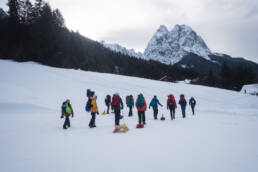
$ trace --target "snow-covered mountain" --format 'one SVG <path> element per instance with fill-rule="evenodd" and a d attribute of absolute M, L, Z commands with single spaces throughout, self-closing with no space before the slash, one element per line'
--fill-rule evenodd
<path fill-rule="evenodd" d="M 118 52 L 122 54 L 134 57 L 140 58 L 144 58 L 143 53 L 139 52 L 135 52 L 135 50 L 133 49 L 128 49 L 118 44 L 110 44 L 103 42 L 101 42 L 103 46 L 115 52 Z"/>
<path fill-rule="evenodd" d="M 198 55 L 206 59 L 209 59 L 208 55 L 212 54 L 210 50 L 204 41 L 191 27 L 184 25 L 177 25 L 170 31 L 163 25 L 161 25 L 157 31 L 153 36 L 149 42 L 146 49 L 145 50 L 144 54 L 146 58 L 162 62 L 163 63 L 170 64 L 174 64 L 180 61 L 182 58 L 190 53 L 193 53 Z"/>
<path fill-rule="evenodd" d="M 117 44 L 112 44 L 102 43 L 105 47 L 113 51 L 122 53 L 123 54 L 136 57 L 141 58 L 149 59 L 161 62 L 167 64 L 174 64 L 180 61 L 182 58 L 190 53 L 193 53 L 202 57 L 209 60 L 208 55 L 212 54 L 210 50 L 204 41 L 191 27 L 184 25 L 177 25 L 170 31 L 163 25 L 161 25 L 149 42 L 143 54 L 140 52 L 136 53 L 133 49 L 128 49 Z"/>
<path fill-rule="evenodd" d="M 258 80 L 258 64 L 241 58 L 233 58 L 228 55 L 219 53 L 211 52 L 204 40 L 189 26 L 185 25 L 177 25 L 169 31 L 165 25 L 161 25 L 151 39 L 148 44 L 144 52 L 144 54 L 140 53 L 136 53 L 133 49 L 129 50 L 117 44 L 107 44 L 103 43 L 104 47 L 111 49 L 112 51 L 119 52 L 126 55 L 133 56 L 150 60 L 158 61 L 162 63 L 190 69 L 203 74 L 208 73 L 211 71 L 218 76 L 223 65 L 225 62 L 228 66 L 235 67 L 240 67 L 252 69 Z"/>

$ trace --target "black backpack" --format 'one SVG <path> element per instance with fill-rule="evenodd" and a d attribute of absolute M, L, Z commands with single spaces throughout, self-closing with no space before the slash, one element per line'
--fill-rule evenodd
<path fill-rule="evenodd" d="M 67 102 L 66 101 L 62 103 L 62 111 L 65 112 L 66 112 Z"/>

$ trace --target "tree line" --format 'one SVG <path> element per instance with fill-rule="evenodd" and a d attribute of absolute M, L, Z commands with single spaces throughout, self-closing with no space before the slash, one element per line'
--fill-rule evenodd
<path fill-rule="evenodd" d="M 33 5 L 29 0 L 24 1 L 20 0 L 9 0 L 8 2 L 9 12 L 8 10 L 9 18 L 0 21 L 0 33 L 2 38 L 0 41 L 0 58 L 5 59 L 12 59 L 18 61 L 34 61 L 43 64 L 57 67 L 78 69 L 120 74 L 154 79 L 158 79 L 165 75 L 169 75 L 169 81 L 187 78 L 193 78 L 197 76 L 197 73 L 184 69 L 167 65 L 154 61 L 150 61 L 127 56 L 120 53 L 116 53 L 104 47 L 98 42 L 89 39 L 83 36 L 78 32 L 71 31 L 65 26 L 65 22 L 61 12 L 57 9 L 52 9 L 49 3 L 42 0 L 36 0 Z"/>
<path fill-rule="evenodd" d="M 94 71 L 98 72 L 113 73 L 124 75 L 155 79 L 159 79 L 164 76 L 167 76 L 166 81 L 174 81 L 188 79 L 201 78 L 198 82 L 202 84 L 213 86 L 222 87 L 230 89 L 235 88 L 236 84 L 240 85 L 247 81 L 241 81 L 226 83 L 225 77 L 230 78 L 233 76 L 228 77 L 223 71 L 220 79 L 216 78 L 212 82 L 212 75 L 208 77 L 190 69 L 163 64 L 156 61 L 140 59 L 114 52 L 104 47 L 98 42 L 87 38 L 83 36 L 78 32 L 70 31 L 65 25 L 65 21 L 59 9 L 52 9 L 50 4 L 42 0 L 37 0 L 33 3 L 28 0 L 8 0 L 7 4 L 9 8 L 8 13 L 8 17 L 0 19 L 0 59 L 10 59 L 21 62 L 26 61 L 34 61 L 42 64 L 56 67 L 77 69 Z M 225 81 L 222 78 L 224 77 Z"/>

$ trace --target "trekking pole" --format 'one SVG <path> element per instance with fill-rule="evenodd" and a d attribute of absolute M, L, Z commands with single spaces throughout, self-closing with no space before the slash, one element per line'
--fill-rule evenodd
<path fill-rule="evenodd" d="M 123 124 L 125 124 L 125 119 L 124 121 L 125 116 L 123 114 L 123 110 L 121 108 L 121 113 L 123 117 Z"/>

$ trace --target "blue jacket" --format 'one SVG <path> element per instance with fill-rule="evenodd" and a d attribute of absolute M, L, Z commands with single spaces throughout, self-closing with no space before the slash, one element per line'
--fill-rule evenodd
<path fill-rule="evenodd" d="M 130 102 L 132 103 L 128 104 L 128 107 L 134 107 L 134 102 Z"/>
<path fill-rule="evenodd" d="M 159 100 L 157 98 L 153 98 L 150 103 L 149 105 L 149 109 L 152 105 L 153 108 L 158 108 L 158 105 L 162 106 L 164 105 L 160 104 Z"/>

